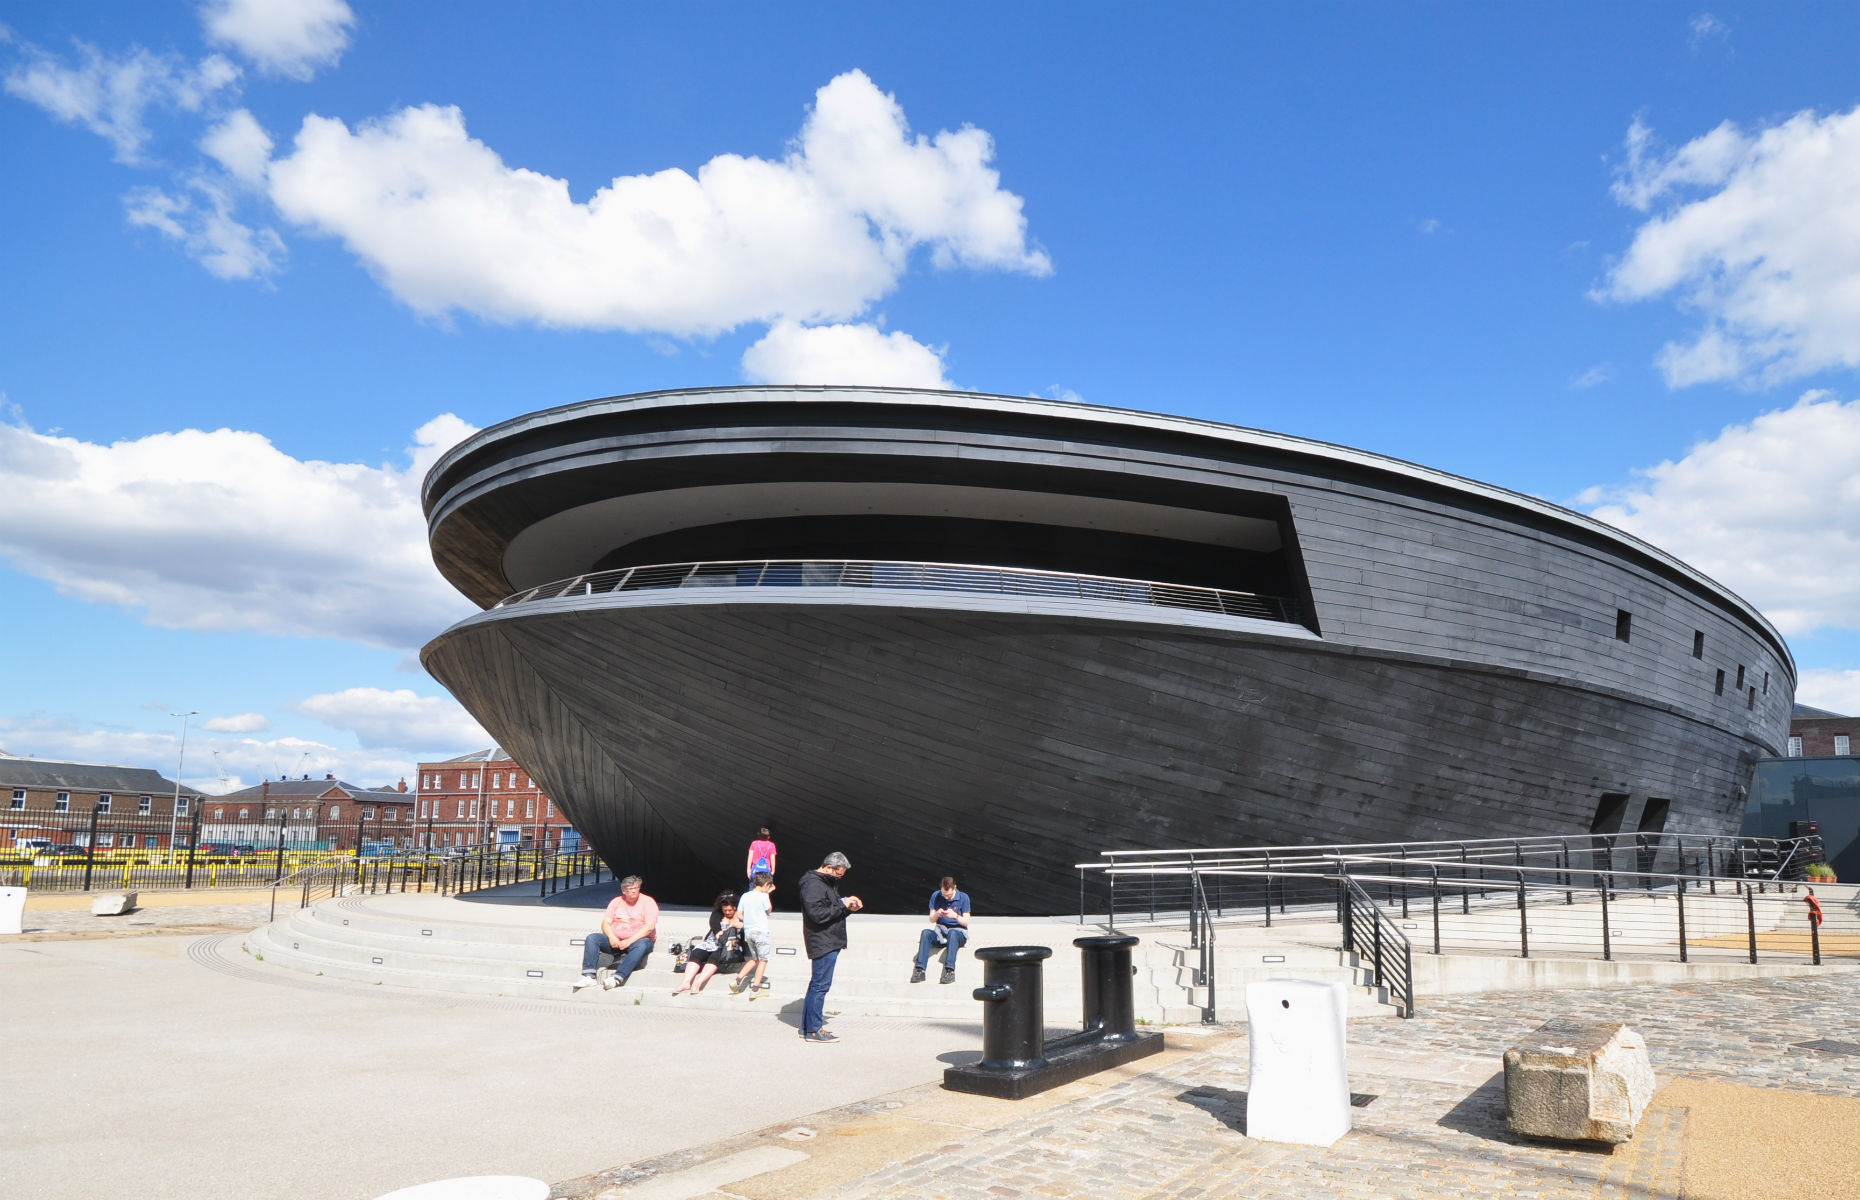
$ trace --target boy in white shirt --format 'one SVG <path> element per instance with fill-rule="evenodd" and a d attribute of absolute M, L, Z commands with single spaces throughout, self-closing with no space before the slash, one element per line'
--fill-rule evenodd
<path fill-rule="evenodd" d="M 771 895 L 775 888 L 773 877 L 769 872 L 757 872 L 752 879 L 753 889 L 740 898 L 738 908 L 748 957 L 739 975 L 730 986 L 733 994 L 762 988 L 771 950 Z"/>

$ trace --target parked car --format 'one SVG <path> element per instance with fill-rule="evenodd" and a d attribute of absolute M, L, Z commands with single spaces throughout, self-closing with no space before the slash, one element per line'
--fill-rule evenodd
<path fill-rule="evenodd" d="M 90 848 L 85 846 L 71 845 L 55 845 L 40 853 L 61 858 L 84 858 L 90 856 Z"/>

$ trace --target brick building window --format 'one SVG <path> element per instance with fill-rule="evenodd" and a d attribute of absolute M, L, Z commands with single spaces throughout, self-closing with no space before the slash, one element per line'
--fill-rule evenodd
<path fill-rule="evenodd" d="M 491 782 L 491 788 L 501 790 L 502 782 L 502 772 L 492 773 Z"/>
<path fill-rule="evenodd" d="M 340 805 L 331 805 L 329 811 L 329 820 L 334 821 L 339 820 L 340 810 Z"/>
<path fill-rule="evenodd" d="M 1798 736 L 1788 737 L 1786 753 L 1786 757 L 1801 757 L 1803 753 L 1803 745 L 1802 738 Z"/>
<path fill-rule="evenodd" d="M 479 801 L 475 798 L 470 801 L 470 816 L 475 819 L 478 815 Z"/>
<path fill-rule="evenodd" d="M 515 817 L 516 803 L 515 798 L 511 798 L 507 801 L 506 808 L 506 817 Z"/>
<path fill-rule="evenodd" d="M 149 815 L 152 810 L 152 796 L 144 795 L 138 798 L 138 814 Z M 178 802 L 176 807 L 177 815 L 185 815 L 185 800 Z"/>
<path fill-rule="evenodd" d="M 459 787 L 462 789 L 469 787 L 468 776 L 466 773 L 461 773 L 459 777 Z"/>
<path fill-rule="evenodd" d="M 456 819 L 464 819 L 466 815 L 466 801 L 462 799 L 457 802 L 457 808 Z"/>
<path fill-rule="evenodd" d="M 238 811 L 238 819 L 242 821 L 249 819 L 249 809 L 241 807 Z"/>
<path fill-rule="evenodd" d="M 375 811 L 372 806 L 363 806 L 360 811 L 360 819 L 365 821 L 374 819 Z"/>
<path fill-rule="evenodd" d="M 190 802 L 188 797 L 180 797 L 175 803 L 175 815 L 184 817 L 189 815 L 189 804 Z"/>
<path fill-rule="evenodd" d="M 23 809 L 25 806 L 26 793 L 24 789 L 14 789 L 12 792 L 10 806 L 13 809 Z"/>
<path fill-rule="evenodd" d="M 109 794 L 100 794 L 97 803 L 97 812 L 106 814 L 111 812 L 111 808 L 113 797 Z"/>
<path fill-rule="evenodd" d="M 535 801 L 533 797 L 526 800 L 525 811 L 526 818 L 534 818 L 535 814 Z"/>
<path fill-rule="evenodd" d="M 266 812 L 266 819 L 271 820 L 276 819 L 277 811 L 275 807 L 267 807 Z"/>
<path fill-rule="evenodd" d="M 554 817 L 554 812 L 552 799 L 545 801 L 545 817 Z"/>
<path fill-rule="evenodd" d="M 390 822 L 397 820 L 397 809 L 394 807 L 388 807 L 385 811 L 385 819 Z"/>
<path fill-rule="evenodd" d="M 68 792 L 57 792 L 55 798 L 54 807 L 54 811 L 61 812 L 69 812 L 69 807 L 70 797 Z"/>
<path fill-rule="evenodd" d="M 216 808 L 213 812 L 213 820 L 224 820 L 224 808 Z"/>
<path fill-rule="evenodd" d="M 1850 735 L 1835 735 L 1833 739 L 1833 753 L 1838 756 L 1846 756 L 1850 754 Z"/>

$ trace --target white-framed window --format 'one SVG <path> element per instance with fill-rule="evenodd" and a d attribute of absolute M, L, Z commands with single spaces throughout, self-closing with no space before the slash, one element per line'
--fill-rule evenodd
<path fill-rule="evenodd" d="M 554 815 L 553 800 L 545 800 L 545 817 L 552 818 Z"/>
<path fill-rule="evenodd" d="M 374 819 L 375 811 L 372 806 L 363 806 L 360 811 L 360 818 L 365 821 Z"/>
<path fill-rule="evenodd" d="M 265 811 L 266 820 L 274 820 L 277 816 L 277 809 L 274 807 L 267 807 Z"/>
<path fill-rule="evenodd" d="M 224 820 L 224 808 L 216 808 L 213 813 L 213 820 Z"/>
<path fill-rule="evenodd" d="M 97 803 L 97 810 L 98 812 L 107 814 L 111 812 L 113 797 L 109 794 L 100 794 Z"/>
<path fill-rule="evenodd" d="M 385 819 L 391 822 L 397 819 L 397 807 L 388 807 L 385 811 Z"/>
<path fill-rule="evenodd" d="M 13 809 L 23 809 L 25 805 L 26 792 L 25 789 L 13 789 L 11 796 L 10 807 Z"/>
<path fill-rule="evenodd" d="M 503 777 L 501 772 L 494 772 L 491 777 L 491 788 L 495 790 L 501 790 Z"/>
<path fill-rule="evenodd" d="M 428 801 L 423 800 L 419 802 L 418 811 L 418 819 L 425 819 L 428 811 Z"/>
<path fill-rule="evenodd" d="M 526 800 L 525 813 L 525 818 L 534 818 L 535 814 L 535 799 L 532 797 Z"/>
<path fill-rule="evenodd" d="M 329 820 L 333 822 L 339 819 L 340 813 L 340 805 L 331 805 L 329 811 Z"/>
<path fill-rule="evenodd" d="M 108 833 L 99 833 L 97 843 L 98 849 L 114 847 L 114 834 Z M 133 836 L 126 836 L 126 846 L 133 847 Z"/>
<path fill-rule="evenodd" d="M 475 798 L 470 801 L 470 816 L 475 819 L 478 815 L 479 801 Z"/>
<path fill-rule="evenodd" d="M 516 799 L 514 797 L 507 799 L 505 817 L 514 817 L 516 809 Z"/>
<path fill-rule="evenodd" d="M 1798 736 L 1793 736 L 1788 738 L 1787 742 L 1786 757 L 1802 757 L 1803 745 L 1802 738 Z"/>
<path fill-rule="evenodd" d="M 243 807 L 238 810 L 238 819 L 243 821 L 249 819 L 249 810 Z"/>
<path fill-rule="evenodd" d="M 462 772 L 459 777 L 459 787 L 462 789 L 469 787 L 469 775 Z"/>
<path fill-rule="evenodd" d="M 460 799 L 457 803 L 457 808 L 456 819 L 464 819 L 466 815 L 466 800 Z"/>
<path fill-rule="evenodd" d="M 1849 735 L 1835 735 L 1833 739 L 1833 751 L 1835 755 L 1845 756 L 1851 753 Z"/>
<path fill-rule="evenodd" d="M 158 848 L 159 842 L 159 838 L 154 835 L 146 835 L 144 838 L 144 846 L 148 849 L 154 849 Z"/>
<path fill-rule="evenodd" d="M 61 812 L 69 812 L 70 796 L 68 792 L 58 792 L 55 796 L 54 811 Z"/>

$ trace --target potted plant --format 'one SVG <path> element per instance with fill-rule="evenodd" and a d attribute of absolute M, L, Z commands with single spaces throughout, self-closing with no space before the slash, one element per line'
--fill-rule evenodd
<path fill-rule="evenodd" d="M 1804 872 L 1805 880 L 1810 883 L 1829 884 L 1837 882 L 1837 878 L 1831 866 L 1824 862 L 1815 862 L 1807 865 Z"/>

